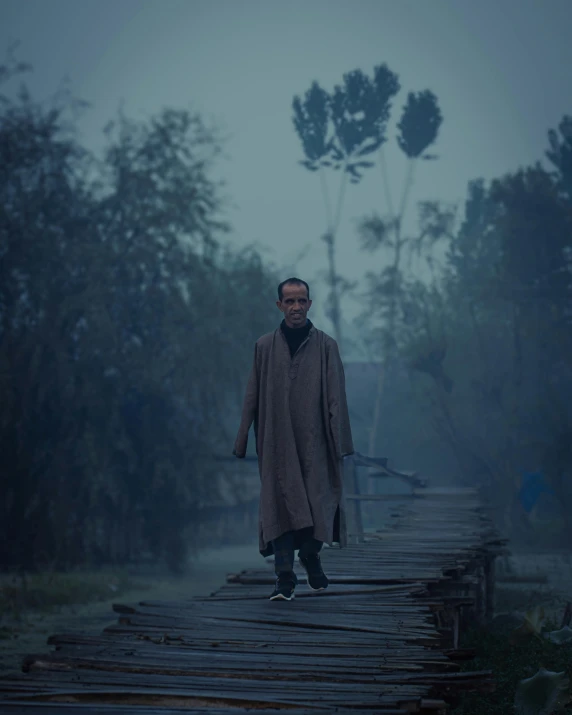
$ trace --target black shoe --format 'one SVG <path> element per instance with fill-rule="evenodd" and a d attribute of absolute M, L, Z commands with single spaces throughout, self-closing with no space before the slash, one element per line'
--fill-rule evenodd
<path fill-rule="evenodd" d="M 297 579 L 294 573 L 290 573 L 279 574 L 276 583 L 275 588 L 269 599 L 270 600 L 284 600 L 291 601 L 295 596 L 295 587 L 297 584 Z"/>
<path fill-rule="evenodd" d="M 327 588 L 329 584 L 328 579 L 323 570 L 321 564 L 320 556 L 317 554 L 309 554 L 307 557 L 299 556 L 299 562 L 306 572 L 307 576 L 308 584 L 312 590 L 317 591 L 323 590 Z"/>

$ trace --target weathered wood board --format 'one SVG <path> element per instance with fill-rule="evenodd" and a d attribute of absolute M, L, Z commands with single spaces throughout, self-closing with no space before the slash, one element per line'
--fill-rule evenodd
<path fill-rule="evenodd" d="M 209 597 L 176 602 L 152 601 L 114 606 L 119 620 L 100 634 L 60 634 L 49 637 L 52 653 L 26 656 L 21 676 L 0 680 L 0 713 L 61 713 L 68 715 L 102 713 L 224 713 L 255 711 L 260 715 L 283 709 L 294 715 L 326 711 L 349 713 L 362 709 L 388 715 L 406 712 L 443 713 L 459 693 L 468 689 L 490 690 L 493 686 L 491 672 L 460 673 L 458 661 L 471 655 L 458 649 L 459 610 L 486 618 L 492 585 L 486 583 L 488 565 L 504 547 L 473 490 L 423 490 L 396 511 L 392 527 L 366 537 L 366 542 L 343 549 L 323 549 L 322 562 L 332 585 L 318 595 L 308 589 L 303 571 L 297 570 L 300 584 L 292 602 L 269 602 L 268 596 L 274 582 L 273 565 L 263 562 L 261 568 L 229 575 L 227 583 Z"/>

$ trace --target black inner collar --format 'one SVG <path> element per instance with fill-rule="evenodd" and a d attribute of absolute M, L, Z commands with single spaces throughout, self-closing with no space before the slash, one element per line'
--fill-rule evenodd
<path fill-rule="evenodd" d="M 282 321 L 281 328 L 286 338 L 290 351 L 292 357 L 298 348 L 308 335 L 310 330 L 314 326 L 308 318 L 304 327 L 296 328 L 291 328 L 285 324 L 285 320 Z"/>

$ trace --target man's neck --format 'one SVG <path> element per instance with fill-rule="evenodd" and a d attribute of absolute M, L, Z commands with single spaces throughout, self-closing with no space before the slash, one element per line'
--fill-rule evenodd
<path fill-rule="evenodd" d="M 294 330 L 298 330 L 303 328 L 307 326 L 309 322 L 309 318 L 308 320 L 307 317 L 303 325 L 293 326 L 288 325 L 285 319 L 284 320 L 284 325 L 289 329 Z"/>

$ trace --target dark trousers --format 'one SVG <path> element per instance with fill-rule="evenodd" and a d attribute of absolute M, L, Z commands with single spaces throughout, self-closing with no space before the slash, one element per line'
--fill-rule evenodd
<path fill-rule="evenodd" d="M 285 572 L 289 573 L 293 571 L 295 549 L 300 537 L 293 531 L 289 531 L 272 541 L 275 558 L 275 571 L 277 575 Z M 313 554 L 318 554 L 322 547 L 323 543 L 310 535 L 300 545 L 298 551 L 299 556 L 304 557 Z"/>

